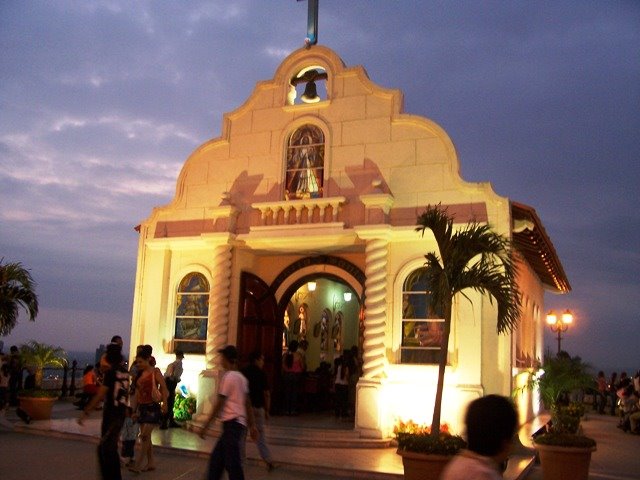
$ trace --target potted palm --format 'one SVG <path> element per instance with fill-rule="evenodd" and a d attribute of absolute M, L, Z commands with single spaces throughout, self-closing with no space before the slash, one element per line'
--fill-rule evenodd
<path fill-rule="evenodd" d="M 67 362 L 65 352 L 62 348 L 42 343 L 33 340 L 19 347 L 23 365 L 29 370 L 33 372 L 34 378 L 34 388 L 26 389 L 22 390 L 19 395 L 20 407 L 23 410 L 34 420 L 42 420 L 50 418 L 53 404 L 58 397 L 58 391 L 44 390 L 42 387 L 44 368 L 64 368 Z"/>
<path fill-rule="evenodd" d="M 398 454 L 402 455 L 405 468 L 405 478 L 412 478 L 409 464 L 405 460 L 407 453 L 443 453 L 448 459 L 464 446 L 441 425 L 442 397 L 454 298 L 458 295 L 465 297 L 465 290 L 471 289 L 483 294 L 489 294 L 491 301 L 497 302 L 497 332 L 502 333 L 510 331 L 517 325 L 520 317 L 520 297 L 516 280 L 517 271 L 513 256 L 512 246 L 508 239 L 492 231 L 489 226 L 472 222 L 454 232 L 453 220 L 442 206 L 429 206 L 418 219 L 416 231 L 421 232 L 423 237 L 428 230 L 433 234 L 438 250 L 427 253 L 424 274 L 430 287 L 429 306 L 434 312 L 442 312 L 444 322 L 438 366 L 438 378 L 431 426 L 428 431 L 398 436 Z M 441 466 L 421 467 L 420 478 L 424 478 L 426 470 L 433 471 L 436 479 L 439 475 L 438 468 L 444 468 L 445 463 L 441 462 Z"/>
<path fill-rule="evenodd" d="M 398 421 L 394 427 L 394 433 L 398 448 L 397 453 L 402 456 L 405 475 L 405 480 L 422 480 L 437 479 L 447 463 L 458 451 L 466 447 L 466 443 L 462 437 L 450 433 L 447 423 L 441 425 L 440 434 L 436 436 L 431 436 L 431 426 L 421 425 L 410 420 L 406 422 Z"/>
<path fill-rule="evenodd" d="M 525 388 L 538 388 L 543 404 L 551 411 L 551 424 L 547 432 L 535 437 L 534 444 L 539 456 L 545 480 L 560 480 L 568 477 L 577 480 L 587 480 L 592 452 L 596 450 L 596 441 L 581 434 L 580 419 L 584 412 L 584 405 L 568 402 L 568 396 L 573 391 L 593 387 L 593 380 L 588 371 L 588 366 L 578 357 L 571 357 L 564 352 L 555 357 L 546 358 L 541 371 L 531 377 Z"/>

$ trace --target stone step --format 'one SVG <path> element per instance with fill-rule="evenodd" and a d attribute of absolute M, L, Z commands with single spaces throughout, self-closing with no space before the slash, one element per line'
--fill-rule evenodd
<path fill-rule="evenodd" d="M 369 438 L 362 438 L 357 431 L 350 429 L 315 428 L 272 425 L 267 425 L 265 431 L 268 444 L 315 448 L 348 448 L 352 449 L 389 448 L 394 440 L 390 438 L 373 439 Z M 208 433 L 214 436 L 219 436 L 221 432 L 221 424 L 217 421 L 214 425 L 209 427 Z M 192 431 L 199 431 L 200 425 L 195 422 L 187 422 L 187 428 Z"/>

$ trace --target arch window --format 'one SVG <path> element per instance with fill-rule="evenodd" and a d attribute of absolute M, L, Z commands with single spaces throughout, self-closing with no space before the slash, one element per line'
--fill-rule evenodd
<path fill-rule="evenodd" d="M 325 139 L 323 131 L 317 126 L 310 124 L 305 124 L 297 129 L 291 134 L 287 145 L 286 158 L 285 189 L 284 195 L 286 200 L 319 198 L 323 196 Z"/>
<path fill-rule="evenodd" d="M 412 271 L 404 281 L 402 289 L 402 316 L 401 343 L 400 347 L 401 355 L 401 363 L 416 364 L 429 364 L 438 363 L 441 347 L 443 332 L 444 320 L 441 312 L 431 310 L 429 306 L 430 300 L 430 291 L 425 272 L 425 268 L 421 267 Z"/>
<path fill-rule="evenodd" d="M 207 333 L 209 302 L 209 282 L 202 274 L 194 272 L 186 275 L 179 284 L 176 297 L 176 316 L 174 342 L 174 349 L 181 350 L 186 353 L 204 354 Z"/>

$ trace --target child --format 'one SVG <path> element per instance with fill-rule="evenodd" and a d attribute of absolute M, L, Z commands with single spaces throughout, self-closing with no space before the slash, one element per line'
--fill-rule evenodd
<path fill-rule="evenodd" d="M 132 408 L 128 406 L 126 417 L 121 432 L 122 447 L 121 448 L 121 456 L 126 465 L 130 466 L 134 465 L 134 448 L 139 432 L 139 424 L 132 419 L 133 412 Z"/>

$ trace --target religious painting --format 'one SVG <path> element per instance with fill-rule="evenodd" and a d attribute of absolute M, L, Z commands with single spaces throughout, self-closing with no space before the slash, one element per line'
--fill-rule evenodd
<path fill-rule="evenodd" d="M 402 300 L 402 324 L 401 363 L 437 363 L 440 353 L 443 335 L 444 320 L 441 314 L 432 310 L 429 305 L 430 299 L 430 294 L 423 267 L 414 271 L 408 276 L 403 285 Z"/>
<path fill-rule="evenodd" d="M 184 277 L 179 286 L 176 298 L 176 317 L 174 343 L 175 349 L 179 349 L 186 353 L 204 353 L 207 333 L 209 301 L 209 284 L 205 277 L 198 273 L 191 273 Z"/>
<path fill-rule="evenodd" d="M 320 128 L 310 124 L 306 124 L 294 131 L 289 140 L 287 150 L 285 182 L 285 200 L 291 200 L 298 199 L 319 198 L 323 196 L 324 164 L 324 149 L 325 143 L 324 134 Z"/>

